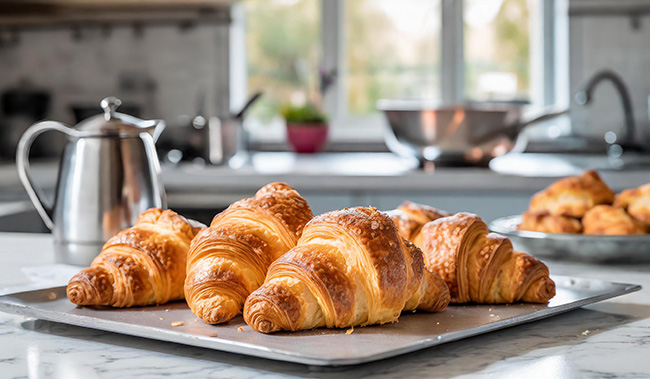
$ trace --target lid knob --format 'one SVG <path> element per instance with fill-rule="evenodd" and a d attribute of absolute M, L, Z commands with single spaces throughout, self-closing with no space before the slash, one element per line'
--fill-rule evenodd
<path fill-rule="evenodd" d="M 113 97 L 105 97 L 100 103 L 101 108 L 104 110 L 104 116 L 107 121 L 111 120 L 114 116 L 116 109 L 120 106 L 122 102 L 119 98 Z"/>

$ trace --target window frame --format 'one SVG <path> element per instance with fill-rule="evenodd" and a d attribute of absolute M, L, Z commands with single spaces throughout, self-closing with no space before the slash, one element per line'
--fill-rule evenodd
<path fill-rule="evenodd" d="M 346 70 L 345 61 L 345 27 L 344 0 L 321 0 L 321 46 L 322 50 L 321 67 L 329 71 L 335 70 L 337 74 L 334 82 L 323 97 L 323 108 L 330 117 L 330 142 L 383 142 L 385 121 L 381 113 L 369 115 L 357 116 L 348 113 L 346 88 L 344 81 Z M 538 7 L 535 13 L 538 17 L 531 22 L 531 104 L 537 107 L 549 107 L 555 105 L 565 105 L 567 85 L 563 82 L 562 67 L 568 67 L 568 62 L 558 58 L 564 56 L 556 51 L 567 47 L 559 37 L 566 28 L 564 21 L 566 0 L 536 0 L 533 6 Z M 440 0 L 441 33 L 440 92 L 442 102 L 448 104 L 465 102 L 465 73 L 463 7 L 463 0 Z M 231 47 L 231 68 L 239 67 L 231 78 L 230 84 L 231 103 L 235 109 L 246 101 L 247 83 L 246 65 L 240 62 L 246 62 L 245 31 L 245 12 L 243 3 L 237 3 L 232 6 Z M 277 142 L 283 138 L 282 131 L 275 130 L 258 136 L 258 140 Z"/>

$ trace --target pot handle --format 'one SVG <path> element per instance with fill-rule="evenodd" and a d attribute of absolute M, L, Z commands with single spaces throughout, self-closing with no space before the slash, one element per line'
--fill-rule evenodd
<path fill-rule="evenodd" d="M 521 131 L 526 127 L 532 124 L 544 121 L 558 117 L 569 113 L 570 109 L 566 108 L 561 108 L 551 107 L 543 110 L 542 112 L 527 119 L 521 120 L 518 125 L 518 130 Z"/>
<path fill-rule="evenodd" d="M 44 121 L 32 125 L 22 136 L 17 146 L 16 164 L 20 180 L 25 188 L 31 200 L 46 226 L 52 231 L 54 225 L 52 218 L 52 212 L 53 208 L 47 204 L 41 190 L 35 186 L 31 178 L 29 159 L 29 153 L 32 144 L 39 135 L 48 131 L 58 131 L 70 136 L 74 136 L 74 131 L 70 128 L 61 123 L 50 121 Z"/>

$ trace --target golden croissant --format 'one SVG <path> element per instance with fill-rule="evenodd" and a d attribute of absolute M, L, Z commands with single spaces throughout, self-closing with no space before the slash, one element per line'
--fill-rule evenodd
<path fill-rule="evenodd" d="M 624 208 L 633 218 L 643 223 L 650 228 L 650 183 L 649 183 L 637 188 L 624 190 L 616 196 L 614 205 Z"/>
<path fill-rule="evenodd" d="M 358 207 L 331 212 L 315 217 L 306 227 L 297 245 L 271 265 L 264 284 L 249 296 L 244 307 L 244 319 L 255 331 L 267 333 L 283 330 L 292 331 L 322 327 L 335 328 L 395 322 L 403 310 L 442 311 L 449 303 L 449 291 L 441 278 L 425 269 L 420 249 L 399 235 L 395 225 L 386 214 L 371 208 Z"/>
<path fill-rule="evenodd" d="M 583 229 L 583 226 L 580 220 L 572 217 L 564 216 L 557 216 L 545 213 L 538 213 L 527 211 L 522 214 L 522 222 L 517 226 L 517 230 L 528 231 L 534 231 L 546 233 L 554 233 L 577 234 L 582 233 Z"/>
<path fill-rule="evenodd" d="M 427 223 L 443 217 L 450 216 L 451 213 L 425 205 L 415 203 L 408 201 L 404 201 L 397 209 L 388 212 L 397 227 L 400 234 L 420 248 L 423 246 L 422 239 L 422 235 L 421 231 L 423 226 Z"/>
<path fill-rule="evenodd" d="M 648 228 L 642 222 L 638 221 L 625 211 L 625 209 L 616 206 L 604 205 L 598 205 L 588 211 L 585 215 L 582 220 L 584 227 L 584 234 L 593 235 L 622 235 L 645 234 L 648 232 Z"/>
<path fill-rule="evenodd" d="M 186 300 L 192 312 L 209 324 L 221 323 L 230 320 L 241 312 L 246 297 L 263 283 L 269 265 L 283 254 L 296 245 L 304 227 L 313 216 L 312 212 L 307 203 L 292 187 L 282 183 L 271 183 L 259 190 L 253 198 L 243 199 L 234 203 L 227 209 L 214 218 L 210 227 L 200 232 L 192 242 L 188 258 L 185 291 Z"/>
<path fill-rule="evenodd" d="M 582 218 L 587 211 L 593 207 L 600 204 L 610 204 L 614 201 L 615 193 L 602 180 L 596 171 L 586 171 L 580 176 L 564 178 L 554 183 L 544 190 L 537 193 L 531 198 L 529 209 L 533 213 L 544 213 L 556 216 L 566 216 L 576 218 Z"/>
<path fill-rule="evenodd" d="M 162 304 L 167 302 L 184 299 L 183 288 L 187 255 L 191 241 L 200 228 L 192 226 L 189 221 L 170 210 L 162 210 L 153 208 L 142 213 L 133 227 L 123 230 L 106 242 L 101 252 L 93 261 L 90 268 L 84 269 L 71 279 L 67 288 L 67 294 L 70 301 L 78 305 L 102 305 L 116 307 L 129 307 Z"/>
<path fill-rule="evenodd" d="M 477 215 L 466 213 L 459 213 L 453 216 L 442 218 L 426 224 L 423 228 L 424 247 L 423 249 L 426 267 L 430 270 L 440 275 L 449 287 L 453 303 L 511 303 L 520 301 L 538 303 L 548 302 L 555 294 L 555 285 L 549 276 L 549 271 L 546 265 L 526 253 L 514 251 L 511 241 L 506 237 L 493 233 L 489 233 L 487 226 Z"/>

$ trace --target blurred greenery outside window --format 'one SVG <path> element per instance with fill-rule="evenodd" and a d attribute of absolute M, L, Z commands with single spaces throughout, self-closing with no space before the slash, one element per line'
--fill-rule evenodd
<path fill-rule="evenodd" d="M 464 0 L 464 46 L 465 68 L 465 97 L 472 100 L 485 101 L 494 100 L 501 101 L 530 101 L 530 4 L 531 0 Z"/>
<path fill-rule="evenodd" d="M 441 101 L 441 8 L 443 0 L 245 0 L 247 93 L 263 90 L 265 95 L 249 114 L 263 125 L 275 119 L 282 104 L 308 102 L 323 105 L 323 78 L 338 81 L 338 85 L 324 89 L 331 92 L 337 86 L 336 95 L 343 105 L 331 118 L 376 117 L 375 102 L 382 98 L 412 98 L 425 99 L 435 103 Z M 529 101 L 531 97 L 530 24 L 532 8 L 529 3 L 544 0 L 463 0 L 464 64 L 464 85 L 462 90 L 466 100 Z M 323 1 L 339 1 L 338 26 L 343 31 L 336 72 L 326 72 L 321 67 L 326 52 L 323 46 Z"/>

